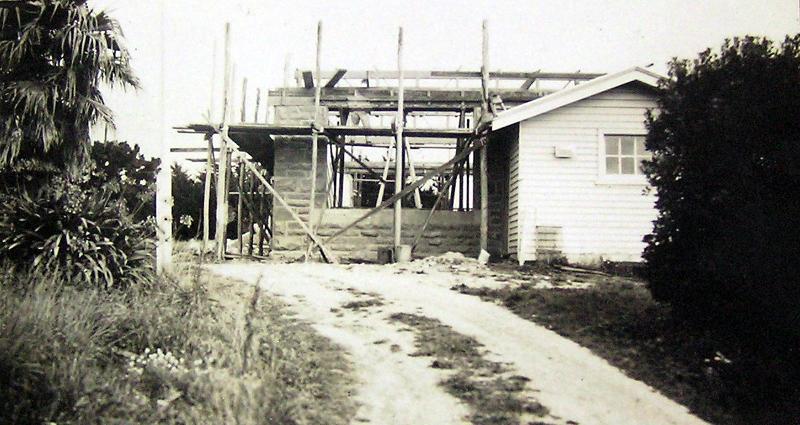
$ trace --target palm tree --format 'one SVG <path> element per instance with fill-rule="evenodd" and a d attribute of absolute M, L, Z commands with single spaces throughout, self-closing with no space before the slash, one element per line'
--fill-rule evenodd
<path fill-rule="evenodd" d="M 92 124 L 103 121 L 113 126 L 112 113 L 105 104 L 100 90 L 101 86 L 138 88 L 138 81 L 131 68 L 129 54 L 123 43 L 123 35 L 119 23 L 104 12 L 91 9 L 84 0 L 24 0 L 20 1 L 0 1 L 0 169 L 18 168 L 24 164 L 37 164 L 74 172 L 87 159 L 91 143 L 89 131 Z"/>

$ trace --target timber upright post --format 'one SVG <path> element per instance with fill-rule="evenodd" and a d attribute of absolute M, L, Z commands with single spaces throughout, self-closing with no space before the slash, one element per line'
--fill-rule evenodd
<path fill-rule="evenodd" d="M 203 238 L 202 255 L 205 257 L 210 240 L 210 202 L 212 178 L 214 171 L 213 140 L 213 135 L 210 134 L 206 136 L 207 142 L 207 154 L 206 171 L 204 185 L 203 214 Z"/>
<path fill-rule="evenodd" d="M 238 250 L 240 257 L 243 253 L 243 197 L 245 178 L 244 165 L 240 158 L 238 165 L 238 175 L 237 217 L 237 228 Z"/>
<path fill-rule="evenodd" d="M 401 159 L 403 154 L 404 99 L 404 76 L 402 60 L 403 46 L 403 28 L 400 26 L 398 34 L 398 47 L 397 51 L 398 69 L 398 101 L 396 121 L 395 139 L 395 167 L 394 190 L 395 195 L 400 193 L 403 185 L 402 176 L 403 172 Z M 394 247 L 396 251 L 402 243 L 402 198 L 398 198 L 394 203 Z"/>
<path fill-rule="evenodd" d="M 314 111 L 314 120 L 312 124 L 312 147 L 311 170 L 311 177 L 310 196 L 308 212 L 308 227 L 314 232 L 312 221 L 316 202 L 316 181 L 317 179 L 318 141 L 320 115 L 319 112 L 321 92 L 321 63 L 322 21 L 318 21 L 317 32 L 316 50 L 315 71 L 316 77 Z M 307 248 L 304 260 L 307 261 L 310 253 Z"/>
<path fill-rule="evenodd" d="M 160 99 L 159 103 L 160 115 L 161 164 L 156 177 L 156 216 L 157 220 L 156 269 L 157 274 L 161 275 L 172 271 L 172 223 L 172 208 L 173 204 L 172 189 L 172 160 L 168 143 L 165 133 L 165 98 L 164 94 L 165 86 L 165 50 L 164 46 L 165 36 L 165 7 L 163 3 L 160 7 L 160 37 L 161 41 L 160 54 Z"/>
<path fill-rule="evenodd" d="M 487 175 L 488 161 L 486 143 L 480 150 L 480 249 L 486 252 L 488 245 L 488 180 Z M 482 67 L 481 71 L 482 81 L 482 93 L 483 97 L 482 102 L 483 116 L 489 113 L 489 63 L 488 40 L 488 21 L 483 19 L 482 28 Z"/>
<path fill-rule="evenodd" d="M 218 161 L 219 165 L 219 169 L 217 174 L 216 209 L 216 230 L 215 235 L 216 245 L 216 257 L 218 261 L 224 260 L 225 250 L 227 219 L 227 193 L 225 189 L 227 185 L 226 179 L 227 175 L 227 163 L 228 149 L 227 145 L 229 124 L 231 112 L 230 98 L 231 74 L 230 41 L 230 23 L 226 23 L 225 28 L 223 100 L 222 131 Z"/>

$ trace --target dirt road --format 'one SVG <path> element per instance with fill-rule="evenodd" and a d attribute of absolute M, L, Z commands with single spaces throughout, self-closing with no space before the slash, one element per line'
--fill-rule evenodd
<path fill-rule="evenodd" d="M 508 364 L 517 374 L 530 378 L 526 390 L 550 411 L 548 415 L 537 419 L 544 423 L 563 424 L 656 425 L 705 423 L 688 412 L 686 408 L 657 393 L 645 384 L 627 377 L 620 371 L 582 347 L 532 322 L 521 319 L 503 307 L 448 289 L 454 284 L 479 280 L 479 286 L 507 284 L 487 274 L 479 278 L 433 267 L 404 269 L 394 266 L 302 264 L 226 264 L 213 266 L 214 272 L 253 283 L 258 281 L 266 291 L 281 297 L 305 320 L 312 322 L 317 330 L 348 350 L 362 384 L 356 396 L 361 406 L 355 423 L 390 424 L 466 424 L 469 407 L 444 391 L 438 384 L 449 372 L 430 368 L 430 358 L 409 356 L 414 350 L 414 334 L 387 319 L 393 313 L 413 313 L 437 319 L 459 333 L 473 337 L 485 346 L 492 360 Z"/>

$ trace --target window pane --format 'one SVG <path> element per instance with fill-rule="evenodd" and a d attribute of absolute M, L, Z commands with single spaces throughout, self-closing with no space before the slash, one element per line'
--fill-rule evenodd
<path fill-rule="evenodd" d="M 634 138 L 630 136 L 622 136 L 621 139 L 621 153 L 624 155 L 634 155 Z"/>
<path fill-rule="evenodd" d="M 619 139 L 618 137 L 608 137 L 605 142 L 606 144 L 606 155 L 618 155 L 619 153 L 619 147 L 618 143 Z"/>
<path fill-rule="evenodd" d="M 647 153 L 646 149 L 645 148 L 645 142 L 644 138 L 640 137 L 636 137 L 636 151 L 637 155 L 642 156 L 646 155 Z"/>
<path fill-rule="evenodd" d="M 636 160 L 632 157 L 622 157 L 621 160 L 621 174 L 634 174 L 635 172 Z"/>
<path fill-rule="evenodd" d="M 606 160 L 606 174 L 619 174 L 619 158 L 617 157 L 607 157 Z"/>

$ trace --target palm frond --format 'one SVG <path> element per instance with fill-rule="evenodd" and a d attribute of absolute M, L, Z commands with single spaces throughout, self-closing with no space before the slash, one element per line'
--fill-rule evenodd
<path fill-rule="evenodd" d="M 45 153 L 65 142 L 80 152 L 90 144 L 87 128 L 100 120 L 113 124 L 113 114 L 104 102 L 100 90 L 101 86 L 139 88 L 139 82 L 130 65 L 130 58 L 119 23 L 104 12 L 91 9 L 80 0 L 0 2 L 0 167 L 7 166 L 24 152 L 39 150 Z M 27 149 L 20 145 L 31 145 Z"/>

